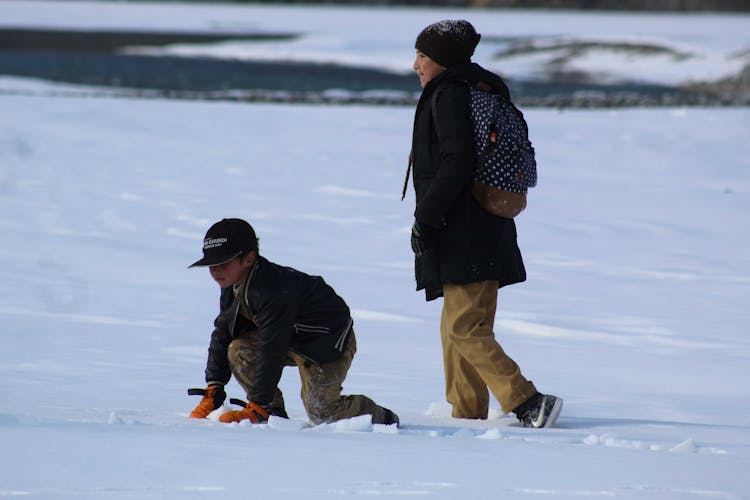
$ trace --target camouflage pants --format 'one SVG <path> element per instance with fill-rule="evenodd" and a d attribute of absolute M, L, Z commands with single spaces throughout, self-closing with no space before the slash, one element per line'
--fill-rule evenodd
<path fill-rule="evenodd" d="M 362 415 L 370 414 L 374 423 L 384 423 L 386 410 L 364 395 L 342 395 L 342 385 L 350 367 L 356 351 L 356 341 L 353 329 L 349 335 L 341 358 L 332 362 L 321 364 L 316 364 L 292 352 L 287 353 L 286 366 L 298 366 L 301 382 L 301 397 L 309 419 L 315 424 L 330 422 Z M 249 395 L 253 386 L 253 378 L 260 348 L 260 334 L 256 331 L 251 331 L 230 343 L 228 354 L 229 361 L 233 375 Z M 270 407 L 278 409 L 284 409 L 283 393 L 277 387 L 275 395 Z"/>
<path fill-rule="evenodd" d="M 510 412 L 537 392 L 533 384 L 522 375 L 519 366 L 504 351 L 495 338 L 493 330 L 498 294 L 498 281 L 486 281 L 462 285 L 444 284 L 444 301 L 441 320 L 441 337 L 443 351 L 447 401 L 452 404 L 452 415 L 456 418 L 487 419 L 489 406 L 489 390 L 499 402 L 504 413 Z"/>

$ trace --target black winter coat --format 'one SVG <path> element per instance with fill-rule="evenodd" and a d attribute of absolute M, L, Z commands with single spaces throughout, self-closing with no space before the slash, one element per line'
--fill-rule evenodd
<path fill-rule="evenodd" d="M 220 297 L 220 313 L 215 322 L 210 344 L 206 369 L 206 382 L 226 384 L 231 376 L 227 353 L 230 342 L 248 330 L 257 328 L 261 336 L 261 350 L 253 377 L 254 385 L 249 400 L 261 405 L 271 403 L 281 376 L 287 352 L 291 351 L 317 364 L 333 361 L 340 358 L 352 326 L 350 311 L 343 299 L 319 276 L 311 276 L 291 268 L 277 265 L 258 255 L 245 284 L 244 297 L 252 322 L 240 314 L 240 305 L 231 287 L 222 289 Z"/>
<path fill-rule="evenodd" d="M 419 225 L 427 251 L 415 261 L 417 290 L 425 290 L 427 301 L 442 296 L 442 283 L 464 284 L 497 279 L 500 287 L 526 280 L 526 273 L 518 244 L 514 220 L 490 215 L 475 201 L 470 191 L 475 163 L 477 158 L 469 109 L 469 85 L 479 82 L 490 84 L 493 92 L 508 95 L 508 89 L 500 77 L 473 63 L 450 67 L 430 81 L 423 90 L 415 112 L 412 144 L 413 182 L 416 194 L 415 218 Z M 438 116 L 433 116 L 433 97 L 435 111 Z"/>

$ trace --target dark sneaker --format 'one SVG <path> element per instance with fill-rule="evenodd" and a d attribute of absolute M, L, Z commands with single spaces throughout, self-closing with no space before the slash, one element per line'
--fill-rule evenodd
<path fill-rule="evenodd" d="M 400 421 L 398 416 L 390 409 L 384 408 L 384 419 L 383 424 L 387 425 L 391 425 L 395 424 L 398 428 L 400 425 Z"/>
<path fill-rule="evenodd" d="M 562 399 L 552 395 L 537 394 L 514 411 L 516 413 L 518 420 L 522 423 L 524 427 L 543 428 L 550 427 L 555 423 L 562 409 L 563 403 Z"/>
<path fill-rule="evenodd" d="M 287 413 L 284 408 L 272 407 L 267 409 L 267 410 L 270 416 L 271 415 L 287 419 L 289 418 Z"/>

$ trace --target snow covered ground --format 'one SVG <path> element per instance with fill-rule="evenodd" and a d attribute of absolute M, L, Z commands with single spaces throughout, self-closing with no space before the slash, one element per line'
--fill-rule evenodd
<path fill-rule="evenodd" d="M 502 290 L 495 329 L 502 344 L 539 388 L 565 398 L 566 406 L 555 429 L 524 430 L 495 406 L 488 422 L 452 420 L 443 398 L 438 324 L 441 302 L 427 303 L 414 290 L 409 234 L 414 195 L 399 201 L 410 140 L 411 108 L 293 106 L 153 100 L 63 98 L 0 95 L 0 290 L 0 377 L 5 383 L 0 405 L 0 496 L 47 499 L 284 498 L 419 497 L 453 499 L 525 498 L 750 499 L 750 409 L 749 366 L 750 214 L 750 109 L 661 108 L 620 111 L 525 111 L 538 154 L 540 181 L 517 225 L 530 280 Z M 198 257 L 205 228 L 225 215 L 246 218 L 257 228 L 265 257 L 324 277 L 348 302 L 355 316 L 359 350 L 345 387 L 347 393 L 365 393 L 399 413 L 403 426 L 398 430 L 358 420 L 306 429 L 297 373 L 287 368 L 282 383 L 292 421 L 274 420 L 262 427 L 186 419 L 196 402 L 184 389 L 201 385 L 208 339 L 219 293 L 206 271 L 185 269 Z M 227 390 L 233 398 L 244 396 L 234 381 Z M 415 27 L 440 16 L 411 20 Z M 180 24 L 180 15 L 161 22 Z"/>
<path fill-rule="evenodd" d="M 747 215 L 750 211 L 747 133 L 750 115 L 747 109 L 670 109 L 605 112 L 529 110 L 527 114 L 539 156 L 540 182 L 518 224 L 530 281 L 503 290 L 496 325 L 497 337 L 539 387 L 567 399 L 557 429 L 523 430 L 496 409 L 488 422 L 453 421 L 443 401 L 438 325 L 440 302 L 426 304 L 414 290 L 408 237 L 413 199 L 398 201 L 409 142 L 411 110 L 369 107 L 328 107 L 0 96 L 0 227 L 5 237 L 0 252 L 0 377 L 5 383 L 0 405 L 0 496 L 26 495 L 33 498 L 310 498 L 421 495 L 437 498 L 558 498 L 741 499 L 750 495 L 750 392 L 748 388 L 750 259 Z M 358 421 L 298 431 L 304 417 L 297 374 L 288 368 L 283 379 L 292 429 L 278 422 L 260 428 L 187 420 L 195 399 L 185 395 L 187 386 L 200 386 L 218 291 L 205 271 L 185 269 L 200 253 L 202 235 L 211 222 L 225 216 L 245 217 L 255 225 L 266 257 L 323 276 L 347 299 L 355 314 L 360 349 L 344 389 L 368 394 L 400 413 L 404 427 L 397 432 Z M 229 395 L 244 396 L 233 382 Z"/>

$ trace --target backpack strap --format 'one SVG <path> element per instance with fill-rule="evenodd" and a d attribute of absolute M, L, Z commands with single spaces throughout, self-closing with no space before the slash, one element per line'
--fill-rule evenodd
<path fill-rule="evenodd" d="M 476 88 L 481 91 L 488 93 L 492 93 L 492 87 L 491 85 L 487 83 L 482 81 L 478 81 L 474 86 Z"/>

